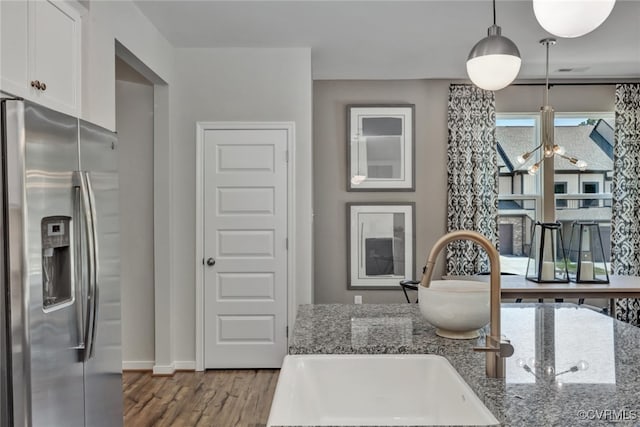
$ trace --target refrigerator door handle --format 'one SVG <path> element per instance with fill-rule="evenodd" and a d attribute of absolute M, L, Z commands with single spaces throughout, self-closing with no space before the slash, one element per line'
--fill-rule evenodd
<path fill-rule="evenodd" d="M 90 245 L 89 249 L 92 260 L 91 281 L 93 285 L 93 290 L 94 296 L 92 304 L 93 311 L 91 329 L 91 338 L 90 345 L 88 349 L 88 358 L 93 357 L 95 349 L 95 344 L 99 310 L 99 293 L 98 272 L 99 268 L 98 253 L 97 217 L 96 210 L 95 196 L 89 172 L 85 171 L 84 174 L 89 202 L 89 208 L 91 231 Z"/>
<path fill-rule="evenodd" d="M 7 339 L 7 358 L 0 367 L 0 371 L 6 376 L 7 384 L 12 390 L 11 399 L 7 402 L 8 418 L 0 421 L 9 425 L 32 426 L 31 345 L 31 337 L 29 331 L 29 302 L 28 298 L 29 282 L 28 228 L 26 207 L 25 158 L 26 146 L 24 112 L 24 105 L 19 98 L 0 98 L 0 146 L 4 189 L 2 196 L 5 202 L 3 215 L 7 229 L 2 231 L 5 248 L 11 254 L 6 263 L 2 279 L 9 310 L 2 308 L 2 315 L 6 316 L 5 332 Z"/>
<path fill-rule="evenodd" d="M 82 226 L 84 221 L 81 220 L 83 203 L 82 198 L 82 186 L 81 182 L 82 178 L 77 170 L 73 172 L 73 208 L 74 228 L 73 241 L 74 247 L 73 251 L 75 260 L 75 284 L 82 284 L 82 263 L 78 261 L 83 259 L 82 242 Z M 76 294 L 77 320 L 77 327 L 78 345 L 74 348 L 78 350 L 85 350 L 85 336 L 84 311 L 85 302 L 82 297 L 83 293 L 83 286 L 77 285 L 75 290 Z"/>
<path fill-rule="evenodd" d="M 81 206 L 81 215 L 84 226 L 85 239 L 87 244 L 87 274 L 88 280 L 87 287 L 87 294 L 85 304 L 86 310 L 84 318 L 85 323 L 84 330 L 84 349 L 83 360 L 87 361 L 91 356 L 92 340 L 94 336 L 92 329 L 95 322 L 94 316 L 95 312 L 94 304 L 96 304 L 95 265 L 93 234 L 92 216 L 90 198 L 86 177 L 83 172 L 77 172 L 78 179 L 77 180 L 80 186 Z"/>

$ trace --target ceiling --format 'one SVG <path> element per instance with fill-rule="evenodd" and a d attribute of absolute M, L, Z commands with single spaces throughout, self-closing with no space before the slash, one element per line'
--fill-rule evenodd
<path fill-rule="evenodd" d="M 209 48 L 216 47 L 311 47 L 313 79 L 404 79 L 425 78 L 466 79 L 466 58 L 473 45 L 487 34 L 487 29 L 492 23 L 492 6 L 489 0 L 401 1 L 335 1 L 331 0 L 247 1 L 137 0 L 136 5 L 175 47 Z M 550 78 L 555 79 L 640 79 L 640 0 L 618 0 L 611 14 L 602 26 L 591 33 L 577 39 L 560 39 L 550 52 Z M 497 24 L 502 27 L 502 34 L 514 41 L 520 50 L 523 61 L 519 80 L 545 77 L 545 50 L 538 40 L 550 36 L 538 24 L 533 13 L 531 0 L 498 0 L 497 5 Z"/>

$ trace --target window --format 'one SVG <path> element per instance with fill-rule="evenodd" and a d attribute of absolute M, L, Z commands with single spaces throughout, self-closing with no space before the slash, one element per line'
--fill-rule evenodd
<path fill-rule="evenodd" d="M 567 192 L 567 182 L 558 182 L 554 183 L 554 194 L 558 195 L 559 194 L 566 194 Z M 558 198 L 556 195 L 555 204 L 556 208 L 566 208 L 567 206 L 567 201 L 566 199 Z"/>
<path fill-rule="evenodd" d="M 599 182 L 582 182 L 582 194 L 598 194 Z M 582 202 L 582 208 L 589 207 L 598 207 L 599 201 L 596 199 L 584 199 Z"/>
<path fill-rule="evenodd" d="M 525 152 L 530 152 L 537 147 L 539 138 L 539 116 L 533 115 L 499 114 L 497 118 L 496 134 L 498 155 L 499 179 L 499 233 L 501 260 L 501 267 L 504 272 L 524 274 L 528 257 L 531 240 L 530 234 L 533 223 L 539 218 L 542 204 L 540 179 L 527 173 L 527 168 L 531 163 L 539 160 L 539 153 L 535 151 L 527 164 L 521 166 L 516 159 Z"/>
<path fill-rule="evenodd" d="M 611 215 L 611 191 L 613 160 L 613 139 L 614 113 L 557 113 L 555 119 L 554 142 L 565 148 L 566 155 L 586 161 L 588 167 L 582 171 L 560 156 L 554 156 L 554 169 L 545 171 L 543 167 L 536 175 L 529 175 L 527 168 L 540 159 L 540 150 L 534 151 L 523 166 L 517 160 L 522 154 L 532 152 L 540 143 L 539 112 L 527 114 L 497 114 L 496 129 L 499 175 L 499 231 L 502 269 L 507 272 L 525 274 L 531 239 L 531 225 L 542 217 L 542 183 L 544 174 L 553 174 L 555 205 L 555 218 L 562 223 L 565 246 L 569 244 L 571 225 L 574 221 L 595 221 L 599 223 L 605 248 L 609 248 L 609 230 Z"/>

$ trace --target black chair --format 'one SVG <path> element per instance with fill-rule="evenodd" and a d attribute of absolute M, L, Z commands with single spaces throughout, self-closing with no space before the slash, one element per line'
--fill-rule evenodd
<path fill-rule="evenodd" d="M 407 301 L 407 303 L 411 303 L 411 301 L 407 290 L 414 291 L 418 292 L 418 287 L 422 281 L 416 280 L 406 279 L 399 282 L 400 285 Z M 426 270 L 426 266 L 424 266 L 422 270 L 422 274 L 424 274 Z M 418 303 L 418 296 L 416 295 L 415 303 Z"/>
<path fill-rule="evenodd" d="M 407 303 L 411 303 L 411 301 L 408 292 L 407 294 L 407 290 L 416 291 L 417 293 L 420 282 L 421 281 L 409 280 L 403 280 L 399 282 L 399 283 L 402 288 L 402 290 L 404 293 Z M 415 303 L 418 303 L 418 298 L 416 295 L 416 298 Z"/>

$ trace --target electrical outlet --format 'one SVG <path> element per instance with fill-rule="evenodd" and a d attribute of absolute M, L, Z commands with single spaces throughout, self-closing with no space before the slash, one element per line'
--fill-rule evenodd
<path fill-rule="evenodd" d="M 360 295 L 355 295 L 354 298 L 354 303 L 357 304 L 362 304 L 362 296 Z"/>

